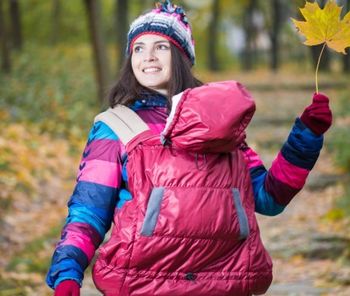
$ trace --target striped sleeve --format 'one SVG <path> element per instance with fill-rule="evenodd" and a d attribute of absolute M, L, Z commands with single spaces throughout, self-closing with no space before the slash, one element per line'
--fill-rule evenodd
<path fill-rule="evenodd" d="M 76 185 L 73 193 L 68 202 L 68 215 L 65 225 L 62 230 L 61 239 L 57 245 L 52 258 L 52 262 L 46 280 L 47 284 L 53 289 L 61 282 L 68 279 L 75 280 L 81 285 L 84 271 L 89 264 L 96 250 L 104 238 L 105 234 L 110 228 L 115 207 L 117 203 L 117 193 L 121 183 L 121 156 L 124 148 L 118 138 L 110 128 L 105 124 L 101 122 L 96 122 L 92 128 L 80 162 Z"/>
<path fill-rule="evenodd" d="M 323 135 L 319 136 L 315 134 L 305 126 L 298 117 L 286 141 L 272 163 L 271 168 L 267 171 L 257 153 L 247 146 L 242 148 L 250 172 L 254 193 L 256 212 L 264 215 L 273 216 L 282 212 L 292 199 L 303 187 L 307 178 L 309 173 L 317 161 L 320 151 L 323 145 Z"/>

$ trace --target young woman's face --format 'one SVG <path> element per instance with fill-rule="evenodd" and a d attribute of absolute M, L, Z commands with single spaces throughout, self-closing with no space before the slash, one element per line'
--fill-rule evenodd
<path fill-rule="evenodd" d="M 136 39 L 133 45 L 132 52 L 131 61 L 133 72 L 137 80 L 141 85 L 166 95 L 171 72 L 171 50 L 169 41 L 163 37 L 157 35 L 145 34 Z"/>

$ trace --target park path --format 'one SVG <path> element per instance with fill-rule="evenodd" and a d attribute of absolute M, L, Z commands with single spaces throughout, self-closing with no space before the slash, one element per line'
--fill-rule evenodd
<path fill-rule="evenodd" d="M 349 285 L 350 277 L 350 269 L 343 266 L 338 257 L 349 242 L 341 228 L 337 229 L 324 218 L 331 209 L 335 201 L 342 193 L 342 188 L 337 181 L 339 177 L 328 152 L 324 149 L 317 164 L 311 174 L 303 191 L 292 201 L 283 214 L 276 217 L 265 217 L 258 215 L 259 222 L 263 240 L 272 257 L 274 264 L 274 278 L 273 283 L 266 295 L 275 296 L 350 295 L 350 286 L 345 287 L 344 284 Z M 253 93 L 257 106 L 257 111 L 248 131 L 248 143 L 260 153 L 265 165 L 269 166 L 286 137 L 295 118 L 311 100 L 312 90 L 306 89 L 286 91 L 278 87 L 266 90 L 255 90 L 253 85 Z M 100 295 L 94 288 L 90 278 L 85 281 L 82 295 L 91 296 Z M 248 81 L 248 90 L 250 84 L 255 85 L 253 81 Z M 326 92 L 331 96 L 333 91 Z"/>

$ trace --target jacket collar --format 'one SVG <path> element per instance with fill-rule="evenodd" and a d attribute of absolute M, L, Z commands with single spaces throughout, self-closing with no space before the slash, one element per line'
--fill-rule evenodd
<path fill-rule="evenodd" d="M 161 107 L 166 108 L 167 106 L 167 99 L 164 95 L 160 94 L 152 94 L 147 93 L 143 94 L 142 98 L 138 99 L 132 104 L 130 106 L 131 109 L 135 111 L 142 109 L 150 109 L 156 107 Z"/>

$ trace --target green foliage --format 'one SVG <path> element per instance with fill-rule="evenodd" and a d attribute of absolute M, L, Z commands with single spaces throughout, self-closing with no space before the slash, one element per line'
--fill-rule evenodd
<path fill-rule="evenodd" d="M 45 44 L 49 44 L 51 40 L 51 36 L 53 32 L 53 1 L 32 0 L 20 1 L 22 16 L 22 25 L 24 38 L 25 42 L 39 42 Z M 86 23 L 86 18 L 83 1 L 60 1 L 61 8 L 60 6 L 59 30 L 60 32 L 59 39 L 66 42 L 68 41 L 78 43 L 78 42 L 87 41 L 88 33 Z"/>
<path fill-rule="evenodd" d="M 340 124 L 335 125 L 331 135 L 331 139 L 328 143 L 328 147 L 335 156 L 335 160 L 338 166 L 342 168 L 346 173 L 350 173 L 350 139 L 349 135 L 350 123 L 350 103 L 348 99 L 348 92 L 344 92 L 340 97 L 340 101 L 338 106 L 336 107 L 335 111 L 337 115 L 337 120 Z"/>
<path fill-rule="evenodd" d="M 86 136 L 88 129 L 92 122 L 93 116 L 98 110 L 94 77 L 94 72 L 91 61 L 90 49 L 87 45 L 74 47 L 64 46 L 59 46 L 52 48 L 33 46 L 28 46 L 19 54 L 15 57 L 13 71 L 11 75 L 3 77 L 0 81 L 0 108 L 12 122 L 29 122 L 37 124 L 42 132 L 48 132 L 57 136 L 71 137 Z"/>

